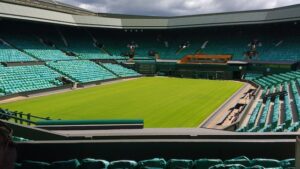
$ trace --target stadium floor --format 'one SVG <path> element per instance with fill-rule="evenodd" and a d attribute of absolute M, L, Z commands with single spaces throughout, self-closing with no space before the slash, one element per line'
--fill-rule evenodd
<path fill-rule="evenodd" d="M 139 79 L 105 85 L 101 85 L 85 89 L 39 97 L 28 99 L 0 105 L 0 107 L 20 111 L 31 114 L 56 119 L 60 118 L 65 120 L 72 119 L 144 119 L 146 128 L 167 128 L 190 127 L 197 127 L 201 123 L 225 101 L 239 89 L 244 85 L 242 83 L 231 81 L 204 80 L 161 77 L 144 77 Z"/>

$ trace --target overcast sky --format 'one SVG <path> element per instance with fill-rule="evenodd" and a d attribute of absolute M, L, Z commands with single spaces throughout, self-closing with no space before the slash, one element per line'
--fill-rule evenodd
<path fill-rule="evenodd" d="M 97 12 L 104 13 L 111 13 L 134 14 L 141 15 L 164 16 L 188 15 L 195 14 L 212 13 L 221 12 L 238 11 L 260 9 L 272 8 L 296 4 L 300 4 L 300 0 L 55 0 Z"/>

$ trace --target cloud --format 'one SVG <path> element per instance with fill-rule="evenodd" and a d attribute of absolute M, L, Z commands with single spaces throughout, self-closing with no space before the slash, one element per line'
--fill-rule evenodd
<path fill-rule="evenodd" d="M 265 9 L 296 4 L 300 4 L 300 0 L 55 0 L 57 1 L 69 4 L 86 9 L 96 12 L 103 13 L 112 13 L 131 14 L 140 15 L 163 16 L 169 16 L 188 15 L 197 14 L 212 13 L 249 10 Z"/>

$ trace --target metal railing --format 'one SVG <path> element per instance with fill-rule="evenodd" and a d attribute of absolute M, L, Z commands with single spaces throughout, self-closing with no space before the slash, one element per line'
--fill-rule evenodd
<path fill-rule="evenodd" d="M 7 120 L 12 120 L 16 123 L 23 124 L 31 125 L 35 125 L 37 120 L 51 120 L 50 117 L 41 117 L 33 115 L 29 114 L 31 113 L 26 113 L 15 111 L 10 111 L 6 109 L 1 109 L 0 107 L 0 119 Z"/>

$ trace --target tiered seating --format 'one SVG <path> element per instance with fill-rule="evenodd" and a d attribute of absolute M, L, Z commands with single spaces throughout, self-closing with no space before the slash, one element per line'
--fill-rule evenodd
<path fill-rule="evenodd" d="M 42 43 L 38 38 L 33 36 L 33 35 L 28 34 L 26 34 L 21 35 L 12 35 L 8 36 L 6 35 L 5 39 L 10 43 L 14 45 L 18 48 L 23 50 L 27 53 L 31 55 L 32 55 L 40 60 L 46 61 L 65 60 L 69 60 L 76 59 L 75 57 L 71 57 L 66 55 L 61 51 L 53 47 L 48 46 Z"/>
<path fill-rule="evenodd" d="M 71 30 L 73 31 L 65 31 L 65 36 L 68 42 L 68 45 L 67 50 L 73 51 L 74 52 L 82 59 L 122 59 L 122 57 L 118 56 L 111 56 L 101 50 L 100 48 L 96 47 L 91 37 L 86 32 L 82 31 L 77 31 Z"/>
<path fill-rule="evenodd" d="M 279 95 L 274 97 L 274 104 L 272 113 L 269 111 L 271 102 L 271 98 L 266 98 L 266 102 L 261 114 L 258 125 L 256 127 L 254 124 L 258 117 L 256 115 L 258 105 L 259 107 L 260 100 L 253 112 L 248 122 L 248 125 L 240 128 L 236 131 L 243 132 L 247 131 L 251 132 L 262 131 L 262 132 L 271 131 L 279 132 L 280 131 L 296 131 L 300 127 L 298 123 L 300 115 L 300 99 L 297 85 L 300 85 L 300 71 L 293 71 L 285 73 L 271 75 L 264 77 L 254 79 L 253 81 L 262 87 L 263 87 L 263 91 L 260 99 L 264 99 L 265 96 L 270 93 L 279 92 L 282 85 L 282 91 L 286 91 L 288 93 L 283 96 L 283 109 L 280 108 L 280 99 Z M 266 122 L 268 116 L 270 116 L 270 124 Z M 290 96 L 294 101 L 295 102 L 290 102 Z M 279 116 L 283 121 L 283 123 L 280 123 Z M 292 106 L 295 106 L 295 111 L 293 112 Z M 293 119 L 293 115 L 298 118 Z M 275 88 L 276 85 L 276 91 Z"/>
<path fill-rule="evenodd" d="M 139 76 L 141 75 L 135 71 L 131 69 L 129 69 L 117 64 L 105 63 L 102 65 L 104 66 L 108 69 L 112 71 L 118 75 L 118 76 L 123 77 Z"/>
<path fill-rule="evenodd" d="M 5 67 L 0 67 L 0 90 L 1 92 L 6 94 L 10 94 L 28 91 L 50 88 L 62 85 L 62 82 L 61 82 L 55 79 L 62 76 L 62 75 L 58 73 L 43 65 L 37 65 L 33 66 L 27 66 Z"/>
<path fill-rule="evenodd" d="M 260 74 L 261 73 L 246 73 L 245 75 L 244 73 L 243 79 L 251 81 L 256 79 L 264 75 Z"/>
<path fill-rule="evenodd" d="M 292 121 L 292 111 L 290 103 L 290 100 L 288 95 L 285 95 L 284 98 L 284 121 L 287 122 L 285 123 L 289 125 Z M 288 84 L 286 81 L 284 84 L 284 91 L 288 91 Z"/>
<path fill-rule="evenodd" d="M 269 43 L 268 48 L 270 49 L 263 49 L 261 52 L 260 60 L 275 60 L 294 61 L 299 60 L 299 55 L 300 49 L 297 47 L 300 42 L 300 38 L 297 36 L 285 36 L 278 39 L 272 41 L 272 38 L 270 37 L 267 39 L 266 39 L 265 43 Z"/>
<path fill-rule="evenodd" d="M 279 96 L 276 96 L 274 104 L 274 108 L 272 118 L 272 124 L 275 126 L 277 126 L 279 118 L 280 106 L 280 100 Z"/>
<path fill-rule="evenodd" d="M 300 99 L 297 87 L 296 86 L 296 85 L 295 81 L 291 81 L 291 87 L 294 98 L 294 102 L 295 102 L 296 109 L 298 116 L 299 118 L 300 116 Z"/>
<path fill-rule="evenodd" d="M 85 60 L 76 61 L 67 61 L 47 62 L 48 66 L 69 77 L 73 80 L 80 83 L 83 83 L 95 81 L 112 79 L 117 77 L 107 70 L 99 65 L 93 62 Z"/>
<path fill-rule="evenodd" d="M 260 109 L 262 105 L 262 102 L 258 102 L 255 108 L 252 113 L 248 122 L 248 124 L 249 128 L 250 128 L 254 127 L 255 123 L 256 120 Z"/>
<path fill-rule="evenodd" d="M 115 33 L 108 30 L 104 30 L 106 31 L 94 32 L 95 37 L 99 43 L 102 43 L 107 51 L 109 51 L 113 56 L 113 58 L 120 59 L 126 59 L 125 57 L 121 56 L 121 52 L 122 53 L 130 51 L 127 45 L 132 42 L 135 42 L 138 46 L 135 50 L 135 59 L 149 59 L 148 54 L 149 50 L 159 51 L 157 50 L 163 47 L 163 45 L 161 44 L 156 42 L 155 38 L 158 34 L 154 34 L 148 35 L 148 33 L 140 33 L 142 32 L 134 33 L 124 33 L 124 31 L 120 31 L 120 32 L 116 31 Z"/>
<path fill-rule="evenodd" d="M 23 62 L 30 61 L 34 61 L 37 60 L 24 53 L 12 47 L 7 44 L 5 44 L 0 41 L 0 62 Z"/>
<path fill-rule="evenodd" d="M 247 46 L 251 39 L 252 38 L 242 35 L 235 35 L 234 37 L 231 35 L 223 35 L 220 40 L 220 37 L 213 36 L 215 37 L 210 37 L 209 42 L 207 46 L 204 50 L 205 53 L 212 54 L 232 54 L 234 59 L 239 60 L 243 60 L 244 58 L 244 53 L 247 49 Z"/>
<path fill-rule="evenodd" d="M 206 158 L 194 160 L 186 159 L 171 159 L 167 161 L 162 158 L 156 158 L 152 159 L 144 160 L 137 162 L 133 160 L 118 160 L 109 162 L 105 160 L 100 160 L 88 158 L 81 160 L 74 159 L 65 161 L 56 161 L 51 163 L 45 162 L 26 160 L 21 163 L 16 163 L 15 166 L 16 169 L 38 168 L 73 169 L 78 169 L 76 168 L 85 169 L 92 169 L 96 168 L 107 169 L 143 169 L 147 168 L 164 169 L 176 169 L 180 168 L 189 169 L 223 169 L 227 168 L 234 169 L 243 169 L 247 168 L 252 169 L 270 168 L 277 169 L 282 169 L 295 168 L 295 159 L 293 158 L 280 161 L 275 159 L 268 159 L 258 158 L 250 160 L 250 159 L 244 156 L 240 156 L 235 158 L 222 161 L 221 159 L 208 159 Z"/>
<path fill-rule="evenodd" d="M 262 112 L 261 116 L 259 120 L 259 124 L 258 122 L 259 127 L 264 127 L 265 123 L 266 123 L 267 117 L 268 114 L 271 101 L 271 100 L 272 99 L 268 98 L 265 104 L 265 106 Z"/>

